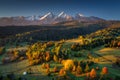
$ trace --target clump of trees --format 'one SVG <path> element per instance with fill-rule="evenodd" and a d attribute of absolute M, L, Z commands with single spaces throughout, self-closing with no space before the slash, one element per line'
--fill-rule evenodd
<path fill-rule="evenodd" d="M 105 47 L 118 48 L 120 48 L 120 38 L 117 38 L 113 40 L 109 43 L 105 45 Z"/>
<path fill-rule="evenodd" d="M 62 49 L 62 45 L 64 42 L 65 41 L 61 41 L 59 42 L 55 42 L 57 43 L 51 42 L 38 42 L 34 44 L 33 44 L 30 46 L 29 47 L 26 53 L 26 55 L 30 64 L 31 65 L 40 64 L 38 63 L 48 62 L 52 60 L 56 62 L 62 63 L 61 62 L 63 61 L 61 60 L 68 59 L 71 54 L 70 51 L 70 49 L 65 49 L 67 48 Z"/>
<path fill-rule="evenodd" d="M 49 51 L 47 51 L 47 48 L 52 46 L 54 44 L 51 42 L 47 43 L 43 43 L 37 42 L 39 43 L 36 43 L 32 45 L 29 47 L 27 53 L 26 51 L 26 55 L 29 61 L 30 65 L 34 65 L 40 63 L 46 62 L 50 61 L 52 57 L 52 53 Z"/>
<path fill-rule="evenodd" d="M 71 60 L 67 59 L 69 60 L 63 60 L 62 62 L 64 66 L 64 69 L 67 71 L 73 72 L 76 76 L 78 76 L 82 74 L 83 73 L 85 73 L 90 72 L 90 68 L 91 64 L 89 64 L 88 60 L 87 62 L 81 61 Z"/>
<path fill-rule="evenodd" d="M 7 56 L 3 57 L 2 61 L 3 65 L 5 63 L 17 61 L 25 59 L 26 55 L 25 56 L 26 50 L 16 50 L 16 49 L 12 51 L 8 51 L 5 53 L 6 55 Z"/>
<path fill-rule="evenodd" d="M 108 67 L 103 67 L 100 73 L 97 72 L 97 69 L 93 68 L 91 69 L 90 73 L 86 73 L 86 76 L 84 80 L 117 80 L 118 79 L 117 75 L 116 78 L 111 77 L 109 74 L 109 72 Z"/>
<path fill-rule="evenodd" d="M 108 28 L 101 30 L 99 30 L 95 32 L 85 36 L 80 36 L 78 37 L 79 41 L 79 43 L 72 44 L 71 46 L 71 50 L 76 51 L 78 51 L 84 49 L 90 50 L 90 49 L 101 46 L 101 45 L 105 45 L 105 47 L 115 47 L 119 48 L 120 46 L 120 37 L 119 39 L 120 35 L 120 28 L 119 27 L 117 28 Z"/>

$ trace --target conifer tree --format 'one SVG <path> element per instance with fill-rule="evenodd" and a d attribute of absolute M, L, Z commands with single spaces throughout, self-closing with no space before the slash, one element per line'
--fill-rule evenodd
<path fill-rule="evenodd" d="M 89 72 L 90 69 L 87 63 L 84 71 L 87 72 Z"/>

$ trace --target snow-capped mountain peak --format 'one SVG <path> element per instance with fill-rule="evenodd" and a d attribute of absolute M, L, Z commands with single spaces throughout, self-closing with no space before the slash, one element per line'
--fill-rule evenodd
<path fill-rule="evenodd" d="M 68 19 L 73 17 L 67 14 L 63 12 L 65 11 L 63 11 L 56 17 L 61 18 L 65 18 Z"/>
<path fill-rule="evenodd" d="M 50 12 L 46 14 L 39 19 L 42 20 L 49 16 L 50 15 L 52 15 L 52 13 Z"/>
<path fill-rule="evenodd" d="M 55 15 L 51 12 L 48 13 L 42 16 L 41 15 L 25 16 L 27 17 L 23 16 L 9 17 L 4 17 L 0 18 L 0 26 L 15 25 L 35 25 L 46 24 L 50 24 L 62 22 L 76 20 L 80 22 L 83 21 L 87 22 L 91 21 L 95 21 L 104 20 L 104 19 L 98 17 L 92 16 L 84 16 L 84 15 L 79 13 L 74 16 L 72 16 L 68 14 L 67 14 L 63 11 L 57 15 L 55 13 Z"/>
<path fill-rule="evenodd" d="M 58 16 L 59 17 L 63 16 L 61 15 L 66 15 L 63 10 Z"/>
<path fill-rule="evenodd" d="M 80 13 L 78 14 L 80 17 L 84 17 L 84 15 Z"/>

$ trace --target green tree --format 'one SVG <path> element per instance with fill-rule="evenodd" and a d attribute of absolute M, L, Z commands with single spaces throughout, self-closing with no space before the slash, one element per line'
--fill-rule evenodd
<path fill-rule="evenodd" d="M 89 72 L 90 69 L 87 63 L 84 71 L 87 72 Z"/>

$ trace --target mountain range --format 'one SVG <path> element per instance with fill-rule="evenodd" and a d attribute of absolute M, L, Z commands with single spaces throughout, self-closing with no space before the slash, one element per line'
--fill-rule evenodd
<path fill-rule="evenodd" d="M 41 16 L 42 15 L 38 16 L 33 15 L 35 16 L 29 16 L 25 17 L 27 16 L 23 16 L 9 17 L 1 17 L 0 20 L 0 26 L 18 26 L 33 25 L 48 25 L 57 24 L 63 22 L 72 21 L 85 22 L 98 21 L 105 20 L 103 19 L 98 17 L 92 16 L 88 16 L 90 17 L 84 16 L 84 15 L 79 13 L 74 16 L 73 16 L 66 14 L 64 11 L 62 12 L 57 15 L 56 15 L 51 12 L 50 12 L 46 14 Z"/>

